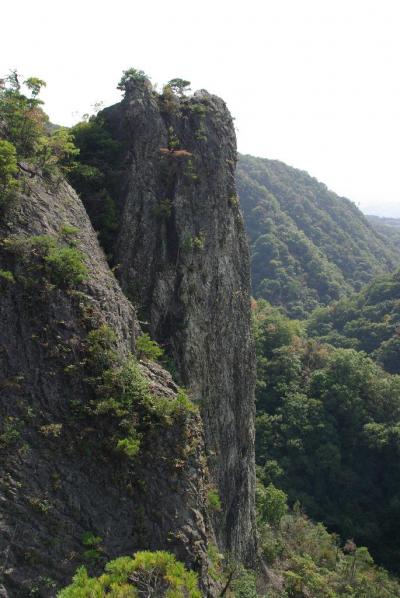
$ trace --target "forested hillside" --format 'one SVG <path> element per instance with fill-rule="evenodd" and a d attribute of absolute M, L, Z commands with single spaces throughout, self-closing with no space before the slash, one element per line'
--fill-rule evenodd
<path fill-rule="evenodd" d="M 266 299 L 274 305 L 282 306 L 290 317 L 303 318 L 319 305 L 326 305 L 355 290 L 359 290 L 376 276 L 395 269 L 398 263 L 399 255 L 394 243 L 373 228 L 364 216 L 352 202 L 328 190 L 326 186 L 304 172 L 288 166 L 280 162 L 248 156 L 240 156 L 237 172 L 237 185 L 251 247 L 253 291 L 254 297 Z"/>
<path fill-rule="evenodd" d="M 379 277 L 360 292 L 333 304 L 326 308 L 317 309 L 312 315 L 307 325 L 309 335 L 338 347 L 348 347 L 367 352 L 386 370 L 391 373 L 400 373 L 400 269 L 393 274 Z"/>
<path fill-rule="evenodd" d="M 306 336 L 303 324 L 289 319 L 277 309 L 260 300 L 254 307 L 255 332 L 258 364 L 256 459 L 260 478 L 266 485 L 273 484 L 287 493 L 291 504 L 299 501 L 306 512 L 318 521 L 323 521 L 331 531 L 339 532 L 341 539 L 353 538 L 357 544 L 367 545 L 379 562 L 399 572 L 400 558 L 398 545 L 400 513 L 400 474 L 398 465 L 400 452 L 400 376 L 387 374 L 364 353 L 351 349 L 337 348 Z"/>
<path fill-rule="evenodd" d="M 262 495 L 267 491 L 270 519 L 272 506 L 280 505 L 285 495 L 294 512 L 283 516 L 276 528 L 269 522 L 269 531 L 262 536 L 266 543 L 266 555 L 272 554 L 273 567 L 278 567 L 280 548 L 291 561 L 290 579 L 297 582 L 300 596 L 346 595 L 343 588 L 333 582 L 335 572 L 319 571 L 310 537 L 318 537 L 318 548 L 326 541 L 327 555 L 335 542 L 332 536 L 323 538 L 324 530 L 301 520 L 301 509 L 334 532 L 346 555 L 367 563 L 369 555 L 357 546 L 366 545 L 376 560 L 397 573 L 400 568 L 400 556 L 398 548 L 399 495 L 400 365 L 400 280 L 399 261 L 400 233 L 395 221 L 368 220 L 349 200 L 337 196 L 309 175 L 278 162 L 241 155 L 238 167 L 237 182 L 251 247 L 254 302 L 253 309 L 258 372 L 257 394 L 256 459 Z M 355 596 L 398 596 L 399 588 L 371 583 L 370 569 L 354 592 Z M 298 554 L 289 557 L 290 535 L 297 550 L 304 540 L 297 537 L 300 528 L 308 539 L 302 549 L 307 555 L 306 563 Z M 314 586 L 307 586 L 305 570 L 312 574 Z"/>
<path fill-rule="evenodd" d="M 367 215 L 366 217 L 376 231 L 378 232 L 393 243 L 400 249 L 400 218 L 396 218 L 382 217 L 374 215 Z"/>

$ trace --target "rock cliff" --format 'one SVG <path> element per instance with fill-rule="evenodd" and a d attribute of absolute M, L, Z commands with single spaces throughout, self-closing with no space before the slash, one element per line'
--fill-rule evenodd
<path fill-rule="evenodd" d="M 189 98 L 177 96 L 166 89 L 161 95 L 154 92 L 147 81 L 133 81 L 129 86 L 122 102 L 103 111 L 100 116 L 107 130 L 122 149 L 119 165 L 121 176 L 115 194 L 119 215 L 119 229 L 113 250 L 117 275 L 126 294 L 138 308 L 151 334 L 167 349 L 181 382 L 188 387 L 195 401 L 199 404 L 204 426 L 209 467 L 221 500 L 221 511 L 213 516 L 220 549 L 230 551 L 238 558 L 251 562 L 255 553 L 254 512 L 254 362 L 250 331 L 250 292 L 248 248 L 235 188 L 236 142 L 232 119 L 223 101 L 205 91 L 199 91 Z"/>
<path fill-rule="evenodd" d="M 0 594 L 10 597 L 38 595 L 52 598 L 82 563 L 97 574 L 107 560 L 143 549 L 166 549 L 199 573 L 202 595 L 212 597 L 220 591 L 210 570 L 212 545 L 249 565 L 255 560 L 254 498 L 254 361 L 250 330 L 249 254 L 235 187 L 236 143 L 232 120 L 223 100 L 201 91 L 188 98 L 167 88 L 158 95 L 146 80 L 128 81 L 123 101 L 107 109 L 82 128 L 97 127 L 85 155 L 101 150 L 104 169 L 82 169 L 107 186 L 100 195 L 79 189 L 86 205 L 62 178 L 33 172 L 28 165 L 20 164 L 20 192 L 11 207 L 0 206 L 0 458 Z M 165 348 L 174 377 L 138 351 L 136 341 L 145 329 Z M 88 216 L 98 228 L 113 267 L 111 271 Z M 193 404 L 176 384 L 186 387 Z"/>
<path fill-rule="evenodd" d="M 67 583 L 80 563 L 96 573 L 107 560 L 142 548 L 170 550 L 188 565 L 200 572 L 204 596 L 213 594 L 207 574 L 207 544 L 213 536 L 207 510 L 208 478 L 200 417 L 176 399 L 177 389 L 169 374 L 149 360 L 125 368 L 140 330 L 135 311 L 123 294 L 107 264 L 82 203 L 72 189 L 63 182 L 47 184 L 39 176 L 24 179 L 25 190 L 0 222 L 0 505 L 0 590 L 9 597 L 54 596 L 58 587 Z M 138 455 L 122 437 L 134 425 L 141 443 Z M 117 383 L 126 403 L 114 404 L 109 395 Z"/>

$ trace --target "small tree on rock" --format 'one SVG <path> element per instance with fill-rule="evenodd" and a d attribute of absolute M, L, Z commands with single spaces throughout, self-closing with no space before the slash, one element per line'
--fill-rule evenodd
<path fill-rule="evenodd" d="M 167 83 L 167 86 L 175 93 L 179 96 L 182 97 L 191 90 L 190 89 L 191 82 L 180 78 L 174 78 Z"/>
<path fill-rule="evenodd" d="M 144 73 L 144 71 L 133 68 L 131 68 L 124 71 L 120 80 L 117 86 L 117 89 L 126 92 L 132 82 L 142 82 L 149 81 L 149 77 Z"/>

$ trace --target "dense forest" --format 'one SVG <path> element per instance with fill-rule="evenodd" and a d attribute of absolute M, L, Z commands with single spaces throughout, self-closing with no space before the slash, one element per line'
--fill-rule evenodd
<path fill-rule="evenodd" d="M 237 184 L 252 252 L 252 284 L 255 297 L 266 299 L 274 305 L 283 307 L 288 315 L 295 318 L 304 318 L 319 305 L 326 305 L 354 290 L 359 290 L 375 276 L 392 270 L 397 266 L 398 248 L 381 233 L 376 231 L 353 203 L 335 194 L 305 172 L 290 167 L 280 162 L 248 156 L 240 156 L 237 171 Z"/>
<path fill-rule="evenodd" d="M 310 336 L 338 347 L 345 347 L 352 348 L 369 353 L 387 372 L 400 374 L 400 270 L 394 273 L 379 277 L 358 293 L 334 303 L 326 308 L 320 308 L 314 311 L 307 324 L 307 329 Z"/>
<path fill-rule="evenodd" d="M 400 512 L 399 478 L 400 382 L 400 290 L 398 243 L 399 239 L 398 221 L 394 219 L 365 218 L 351 202 L 334 194 L 307 174 L 278 162 L 245 156 L 239 158 L 237 181 L 251 247 L 254 302 L 253 311 L 258 370 L 257 389 L 256 461 L 259 480 L 273 494 L 283 492 L 292 508 L 302 509 L 315 520 L 322 522 L 343 541 L 351 539 L 346 546 L 367 546 L 377 561 L 398 574 L 400 566 L 398 543 Z M 375 595 L 371 586 L 365 596 Z M 377 595 L 386 595 L 383 589 Z"/>
<path fill-rule="evenodd" d="M 291 503 L 299 501 L 309 515 L 325 523 L 330 530 L 338 532 L 342 538 L 354 538 L 355 542 L 368 546 L 379 561 L 395 570 L 399 569 L 398 539 L 400 515 L 399 441 L 400 419 L 400 376 L 387 374 L 364 353 L 351 349 L 337 348 L 306 336 L 303 324 L 289 319 L 275 308 L 260 300 L 254 307 L 255 332 L 258 361 L 257 419 L 257 444 L 256 451 L 259 474 L 264 483 L 272 483 L 287 492 Z"/>
<path fill-rule="evenodd" d="M 376 231 L 377 231 L 397 247 L 400 248 L 400 219 L 396 218 L 382 217 L 374 215 L 367 215 L 366 217 Z"/>

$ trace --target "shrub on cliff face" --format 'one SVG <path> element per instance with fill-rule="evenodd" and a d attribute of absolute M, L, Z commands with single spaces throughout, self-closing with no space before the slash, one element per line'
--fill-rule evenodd
<path fill-rule="evenodd" d="M 196 408 L 181 388 L 175 398 L 169 398 L 153 393 L 149 380 L 143 373 L 139 364 L 132 353 L 122 359 L 117 350 L 117 336 L 106 324 L 88 333 L 86 344 L 86 369 L 95 395 L 89 406 L 85 410 L 92 415 L 102 418 L 106 426 L 105 444 L 112 450 L 130 459 L 134 458 L 140 453 L 141 441 L 152 425 L 171 425 L 187 414 L 195 412 Z M 158 355 L 160 350 L 157 344 L 152 342 L 148 335 L 143 335 L 138 339 L 144 339 L 143 347 L 153 354 L 154 352 Z"/>
<path fill-rule="evenodd" d="M 170 553 L 163 551 L 152 552 L 148 551 L 137 552 L 133 557 L 120 557 L 108 563 L 105 568 L 105 573 L 97 578 L 91 578 L 84 567 L 79 568 L 71 585 L 59 592 L 58 598 L 100 598 L 107 595 L 122 598 L 134 598 L 142 596 L 162 598 L 201 598 L 197 580 L 197 574 L 189 570 Z"/>
<path fill-rule="evenodd" d="M 68 238 L 68 245 L 64 246 L 59 237 L 48 235 L 39 235 L 26 238 L 22 237 L 11 237 L 4 240 L 3 245 L 8 251 L 18 258 L 18 266 L 15 279 L 22 281 L 26 284 L 35 284 L 44 278 L 57 287 L 65 289 L 76 287 L 87 278 L 88 270 L 84 261 L 84 254 L 74 246 L 75 242 L 72 238 Z M 72 237 L 70 233 L 63 236 Z M 69 231 L 74 229 L 70 226 Z"/>
<path fill-rule="evenodd" d="M 75 287 L 86 279 L 88 271 L 84 261 L 83 253 L 74 247 L 56 247 L 51 250 L 45 258 L 46 267 L 51 281 L 58 287 Z"/>
<path fill-rule="evenodd" d="M 159 346 L 157 342 L 152 340 L 149 334 L 145 333 L 138 337 L 136 341 L 136 348 L 139 356 L 143 356 L 149 359 L 156 360 L 160 358 L 164 353 L 163 349 Z"/>
<path fill-rule="evenodd" d="M 16 149 L 14 145 L 8 141 L 0 140 L 0 206 L 6 203 L 11 197 L 13 193 L 18 187 L 18 182 L 16 178 L 18 171 Z"/>

